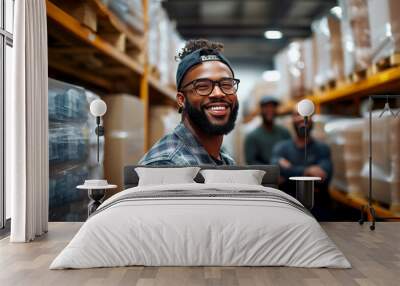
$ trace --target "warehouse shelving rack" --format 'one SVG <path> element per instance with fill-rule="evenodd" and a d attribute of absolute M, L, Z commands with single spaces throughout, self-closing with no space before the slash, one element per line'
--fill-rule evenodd
<path fill-rule="evenodd" d="M 336 87 L 330 89 L 326 89 L 323 91 L 319 90 L 312 94 L 305 97 L 313 101 L 316 106 L 316 112 L 318 115 L 321 111 L 321 106 L 344 100 L 351 100 L 356 101 L 362 98 L 366 98 L 373 94 L 400 90 L 400 66 L 391 66 L 383 70 L 377 70 L 376 72 L 358 80 L 341 84 Z M 347 196 L 348 194 L 336 188 L 330 188 L 330 194 L 333 199 L 338 202 L 353 208 L 364 210 L 367 215 L 367 219 L 371 221 L 373 218 L 371 214 L 365 206 L 369 204 L 367 199 L 363 198 Z M 397 214 L 377 203 L 373 202 L 372 206 L 375 210 L 377 217 L 386 218 L 392 218 L 396 220 L 400 220 L 396 216 Z M 296 103 L 297 102 L 292 100 L 285 103 L 280 107 L 279 112 L 280 115 L 289 114 L 292 110 Z"/>
<path fill-rule="evenodd" d="M 329 104 L 336 101 L 349 99 L 354 100 L 358 98 L 365 97 L 375 93 L 386 92 L 392 90 L 399 90 L 400 86 L 400 66 L 395 66 L 382 71 L 380 71 L 363 79 L 356 81 L 342 84 L 341 86 L 325 91 L 318 91 L 315 93 L 305 97 L 313 101 L 316 106 L 317 114 L 319 111 L 322 104 Z M 284 104 L 280 110 L 280 114 L 286 114 L 290 112 L 295 104 L 294 100 Z"/>
<path fill-rule="evenodd" d="M 149 111 L 150 105 L 168 105 L 175 106 L 175 91 L 173 87 L 162 85 L 160 81 L 149 73 L 147 54 L 147 42 L 149 22 L 148 15 L 148 0 L 142 0 L 144 19 L 144 31 L 138 32 L 129 27 L 117 17 L 99 0 L 76 1 L 46 0 L 48 25 L 49 45 L 49 74 L 59 79 L 78 84 L 103 94 L 114 93 L 127 93 L 140 96 L 145 108 L 144 128 L 145 132 L 145 152 L 149 147 L 150 130 L 149 117 Z M 95 15 L 99 30 L 81 21 L 68 9 L 71 5 L 75 8 L 78 6 L 82 14 Z"/>
<path fill-rule="evenodd" d="M 392 90 L 400 90 L 400 66 L 394 66 L 387 69 L 379 71 L 365 78 L 356 81 L 344 83 L 334 88 L 327 89 L 323 91 L 319 90 L 315 92 L 297 100 L 289 100 L 285 102 L 279 107 L 278 112 L 281 115 L 285 115 L 291 113 L 297 101 L 299 101 L 304 98 L 312 100 L 316 106 L 316 114 L 320 113 L 321 105 L 328 104 L 338 101 L 345 100 L 356 100 L 371 95 L 371 94 L 384 92 Z M 261 112 L 257 109 L 250 112 L 243 120 L 244 123 L 249 122 Z"/>

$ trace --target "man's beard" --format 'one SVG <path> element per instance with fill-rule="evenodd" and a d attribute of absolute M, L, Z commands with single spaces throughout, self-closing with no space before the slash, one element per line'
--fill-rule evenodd
<path fill-rule="evenodd" d="M 273 125 L 274 121 L 274 118 L 267 118 L 267 116 L 263 115 L 262 116 L 263 124 L 267 126 L 269 126 Z"/>
<path fill-rule="evenodd" d="M 205 132 L 211 135 L 225 135 L 232 131 L 235 127 L 235 123 L 238 113 L 239 104 L 237 103 L 231 109 L 229 116 L 228 122 L 222 125 L 212 124 L 209 120 L 205 112 L 204 108 L 198 109 L 191 105 L 189 101 L 186 100 L 183 112 L 188 116 L 192 123 Z"/>
<path fill-rule="evenodd" d="M 308 135 L 309 137 L 312 130 L 313 125 L 309 123 L 309 125 L 307 127 L 303 125 L 304 126 L 301 126 L 294 124 L 294 129 L 296 133 L 296 135 L 300 138 L 305 138 L 307 133 L 307 137 Z"/>

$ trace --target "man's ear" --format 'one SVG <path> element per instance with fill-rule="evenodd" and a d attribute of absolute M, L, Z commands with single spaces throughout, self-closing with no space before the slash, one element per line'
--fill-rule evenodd
<path fill-rule="evenodd" d="M 183 93 L 179 92 L 178 92 L 176 96 L 177 103 L 178 105 L 178 109 L 179 113 L 181 113 L 183 108 L 184 108 L 185 101 L 185 97 Z"/>

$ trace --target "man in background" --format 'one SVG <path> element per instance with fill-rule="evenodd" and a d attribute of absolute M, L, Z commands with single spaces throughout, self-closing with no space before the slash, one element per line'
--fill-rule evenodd
<path fill-rule="evenodd" d="M 333 168 L 329 146 L 324 143 L 317 140 L 310 136 L 313 124 L 311 117 L 305 125 L 304 118 L 295 111 L 292 115 L 292 121 L 296 136 L 294 138 L 277 144 L 273 151 L 272 159 L 272 163 L 280 165 L 280 171 L 282 182 L 280 189 L 289 194 L 295 197 L 295 182 L 289 181 L 289 177 L 296 176 L 307 176 L 320 177 L 322 181 L 316 181 L 315 186 L 314 203 L 314 207 L 311 211 L 318 220 L 332 220 L 331 200 L 328 189 L 329 183 L 332 177 Z M 307 143 L 307 161 L 305 161 L 305 147 Z"/>
<path fill-rule="evenodd" d="M 264 96 L 260 102 L 261 115 L 263 120 L 262 125 L 255 129 L 255 130 L 248 134 L 245 140 L 245 156 L 247 164 L 251 165 L 270 164 L 272 152 L 275 145 L 279 142 L 290 139 L 290 134 L 286 128 L 275 124 L 275 119 L 279 102 L 277 99 L 271 96 Z"/>
<path fill-rule="evenodd" d="M 176 98 L 179 110 L 182 114 L 182 120 L 172 133 L 168 134 L 159 140 L 144 156 L 140 161 L 139 165 L 176 165 L 180 166 L 203 165 L 231 165 L 235 164 L 234 160 L 221 148 L 224 136 L 234 129 L 239 106 L 236 93 L 240 81 L 234 77 L 234 73 L 229 62 L 222 54 L 223 45 L 205 40 L 199 40 L 189 40 L 179 55 L 180 60 L 176 76 L 177 94 Z"/>

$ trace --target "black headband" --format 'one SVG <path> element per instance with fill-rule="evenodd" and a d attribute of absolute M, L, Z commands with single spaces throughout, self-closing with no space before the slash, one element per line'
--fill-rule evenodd
<path fill-rule="evenodd" d="M 234 73 L 229 62 L 221 53 L 216 50 L 211 49 L 199 49 L 184 57 L 180 62 L 178 66 L 176 77 L 176 84 L 178 91 L 184 76 L 190 68 L 203 62 L 208 61 L 219 61 L 223 63 L 228 66 L 234 76 Z"/>

